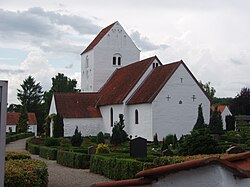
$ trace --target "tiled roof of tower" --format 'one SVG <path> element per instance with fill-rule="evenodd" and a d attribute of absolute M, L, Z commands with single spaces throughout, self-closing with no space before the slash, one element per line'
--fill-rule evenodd
<path fill-rule="evenodd" d="M 149 67 L 153 62 L 153 61 L 157 59 L 160 62 L 156 56 L 154 56 L 134 63 L 116 70 L 109 79 L 104 86 L 100 89 L 100 93 L 102 96 L 98 104 L 100 106 L 114 104 L 121 104 L 126 97 L 143 75 Z"/>
<path fill-rule="evenodd" d="M 222 113 L 224 110 L 226 106 L 227 105 L 221 105 L 217 106 L 217 111 L 220 111 Z M 211 106 L 211 110 L 214 111 L 216 107 L 215 106 Z"/>
<path fill-rule="evenodd" d="M 18 112 L 8 112 L 7 115 L 7 123 L 5 124 L 10 125 L 17 125 L 19 120 L 20 114 L 22 113 Z M 36 125 L 37 123 L 37 122 L 36 118 L 35 113 L 27 113 L 28 117 L 29 125 Z"/>
<path fill-rule="evenodd" d="M 89 51 L 95 47 L 100 41 L 109 31 L 117 22 L 115 22 L 110 25 L 101 30 L 101 31 L 89 45 L 81 54 L 82 55 L 84 53 Z"/>
<path fill-rule="evenodd" d="M 96 107 L 96 104 L 100 98 L 100 94 L 96 93 L 56 93 L 54 94 L 57 112 L 63 116 L 65 118 L 97 118 L 102 116 L 98 107 Z"/>
<path fill-rule="evenodd" d="M 127 104 L 136 104 L 147 103 L 151 103 L 165 84 L 169 79 L 182 62 L 183 61 L 179 61 L 177 62 L 160 66 L 156 67 L 153 72 L 149 75 L 143 83 L 131 97 L 128 102 Z"/>

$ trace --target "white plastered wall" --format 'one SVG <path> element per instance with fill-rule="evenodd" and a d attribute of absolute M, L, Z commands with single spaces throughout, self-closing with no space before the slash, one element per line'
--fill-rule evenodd
<path fill-rule="evenodd" d="M 223 129 L 226 129 L 226 116 L 231 115 L 232 115 L 232 114 L 228 108 L 227 105 L 224 110 L 221 114 L 223 125 Z"/>

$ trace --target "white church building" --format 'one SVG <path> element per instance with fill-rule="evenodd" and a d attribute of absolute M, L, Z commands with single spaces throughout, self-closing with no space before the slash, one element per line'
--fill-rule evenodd
<path fill-rule="evenodd" d="M 194 76 L 182 60 L 175 62 L 163 65 L 159 59 L 155 56 L 140 60 L 140 51 L 120 24 L 119 22 L 115 22 L 102 30 L 81 54 L 81 93 L 56 93 L 53 95 L 49 115 L 58 113 L 62 115 L 64 124 L 64 136 L 72 136 L 77 125 L 85 137 L 91 135 L 96 136 L 100 131 L 112 134 L 112 129 L 115 122 L 119 120 L 119 114 L 123 114 L 125 121 L 125 130 L 129 136 L 136 137 L 143 137 L 150 141 L 157 132 L 159 140 L 169 134 L 175 134 L 179 137 L 183 134 L 189 133 L 192 129 L 196 121 L 198 113 L 198 105 L 202 103 L 204 119 L 208 125 L 210 112 L 210 100 Z M 51 126 L 51 136 L 53 131 L 53 126 Z"/>

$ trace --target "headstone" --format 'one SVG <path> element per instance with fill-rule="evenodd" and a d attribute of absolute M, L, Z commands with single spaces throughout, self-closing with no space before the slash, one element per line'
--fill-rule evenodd
<path fill-rule="evenodd" d="M 0 81 L 0 187 L 4 187 L 4 171 L 5 153 L 5 145 L 6 139 L 5 141 L 6 135 L 6 128 L 7 110 L 7 92 L 8 82 L 6 81 Z"/>
<path fill-rule="evenodd" d="M 88 146 L 88 153 L 89 155 L 97 153 L 96 152 L 96 148 L 94 146 L 90 146 L 89 148 Z"/>
<path fill-rule="evenodd" d="M 238 146 L 232 146 L 226 150 L 226 153 L 229 154 L 235 154 L 244 152 L 244 149 L 242 147 Z"/>
<path fill-rule="evenodd" d="M 130 141 L 130 156 L 134 158 L 139 157 L 146 157 L 147 155 L 147 140 L 141 137 L 138 137 Z"/>
<path fill-rule="evenodd" d="M 162 156 L 173 156 L 173 152 L 169 149 L 164 150 L 162 152 Z"/>

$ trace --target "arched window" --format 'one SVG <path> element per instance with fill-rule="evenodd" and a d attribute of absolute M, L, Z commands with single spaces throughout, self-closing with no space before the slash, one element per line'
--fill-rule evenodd
<path fill-rule="evenodd" d="M 121 66 L 122 62 L 122 58 L 120 54 L 118 53 L 117 53 L 113 55 L 113 66 Z"/>
<path fill-rule="evenodd" d="M 113 126 L 113 108 L 111 106 L 110 111 L 110 122 L 112 128 Z"/>
<path fill-rule="evenodd" d="M 89 58 L 87 54 L 86 59 L 86 65 L 85 63 L 87 69 L 89 66 Z"/>
<path fill-rule="evenodd" d="M 139 114 L 137 108 L 135 111 L 135 124 L 139 124 Z"/>

